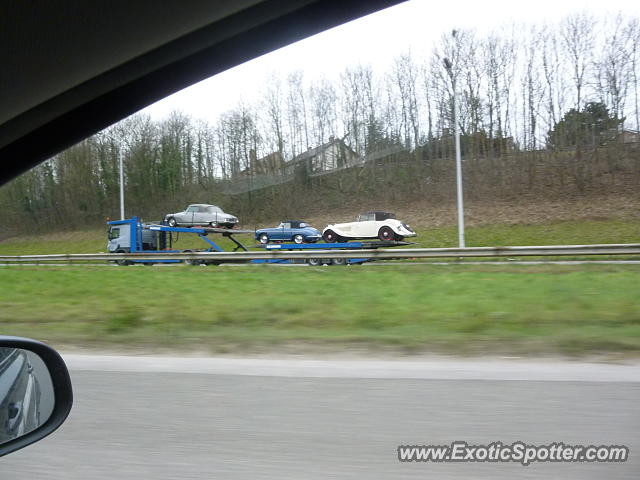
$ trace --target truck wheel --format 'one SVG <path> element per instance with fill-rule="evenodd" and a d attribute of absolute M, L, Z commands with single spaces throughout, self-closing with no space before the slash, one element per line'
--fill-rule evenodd
<path fill-rule="evenodd" d="M 202 264 L 204 262 L 203 260 L 193 259 L 186 259 L 188 260 L 184 260 L 184 262 L 186 265 L 190 265 L 195 266 Z M 184 250 L 183 253 L 194 253 L 193 251 L 189 250 Z"/>
<path fill-rule="evenodd" d="M 313 258 L 307 260 L 308 265 L 313 266 L 317 266 L 321 265 L 321 259 Z"/>
<path fill-rule="evenodd" d="M 343 258 L 336 258 L 332 259 L 332 264 L 338 266 L 342 266 L 347 265 L 347 259 Z"/>
<path fill-rule="evenodd" d="M 304 239 L 303 235 L 299 234 L 295 234 L 293 238 L 294 243 L 299 244 L 300 244 L 304 243 Z"/>
<path fill-rule="evenodd" d="M 134 263 L 129 260 L 117 260 L 116 263 L 120 266 L 128 266 L 133 264 Z M 114 252 L 115 253 L 128 253 L 121 249 L 119 249 Z"/>
<path fill-rule="evenodd" d="M 337 241 L 338 237 L 338 236 L 335 232 L 331 230 L 328 230 L 323 233 L 323 238 L 325 242 L 329 243 L 333 243 Z"/>
<path fill-rule="evenodd" d="M 175 218 L 173 217 L 169 217 L 167 220 L 168 225 L 171 227 L 175 227 L 177 226 L 177 222 Z"/>
<path fill-rule="evenodd" d="M 269 238 L 267 234 L 266 233 L 262 233 L 259 237 L 259 242 L 264 245 L 268 244 L 269 242 Z"/>
<path fill-rule="evenodd" d="M 378 234 L 378 238 L 382 241 L 390 241 L 395 239 L 395 233 L 391 228 L 387 226 L 383 226 L 379 231 Z"/>

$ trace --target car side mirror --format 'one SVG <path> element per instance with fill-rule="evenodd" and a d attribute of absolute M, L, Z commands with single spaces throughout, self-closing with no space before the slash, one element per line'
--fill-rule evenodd
<path fill-rule="evenodd" d="M 73 399 L 71 382 L 66 365 L 58 353 L 52 348 L 40 342 L 25 338 L 0 336 L 0 457 L 39 441 L 54 431 L 65 421 L 72 407 Z"/>

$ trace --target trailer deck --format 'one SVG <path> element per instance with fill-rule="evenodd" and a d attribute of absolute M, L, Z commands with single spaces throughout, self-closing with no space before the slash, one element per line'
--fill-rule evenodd
<path fill-rule="evenodd" d="M 174 227 L 158 224 L 150 224 L 148 226 L 149 230 L 154 231 L 174 233 L 183 233 L 196 234 L 211 246 L 215 251 L 224 251 L 214 242 L 207 238 L 206 238 L 209 233 L 220 234 L 224 237 L 232 241 L 236 246 L 233 251 L 239 250 L 248 251 L 248 250 L 243 244 L 232 236 L 236 234 L 255 234 L 253 230 L 229 229 L 209 227 Z"/>

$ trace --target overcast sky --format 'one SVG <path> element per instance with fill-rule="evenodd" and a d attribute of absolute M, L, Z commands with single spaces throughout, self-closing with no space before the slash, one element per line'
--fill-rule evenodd
<path fill-rule="evenodd" d="M 210 78 L 177 93 L 145 109 L 155 119 L 165 118 L 172 110 L 180 110 L 196 118 L 202 118 L 214 123 L 220 114 L 236 106 L 240 100 L 252 102 L 258 99 L 266 81 L 274 72 L 284 77 L 290 71 L 302 70 L 306 81 L 323 76 L 334 80 L 348 65 L 371 64 L 378 73 L 387 70 L 396 55 L 409 51 L 421 57 L 427 56 L 434 42 L 443 34 L 455 28 L 473 28 L 480 32 L 495 30 L 514 22 L 529 23 L 554 22 L 572 12 L 588 11 L 596 15 L 621 12 L 626 15 L 640 16 L 640 0 L 534 0 L 525 2 L 517 0 L 469 0 L 447 1 L 412 0 L 405 3 L 340 26 L 270 53 Z"/>

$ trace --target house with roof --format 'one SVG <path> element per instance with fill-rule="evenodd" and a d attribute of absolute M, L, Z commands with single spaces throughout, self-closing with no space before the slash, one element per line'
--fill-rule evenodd
<path fill-rule="evenodd" d="M 625 144 L 636 143 L 640 143 L 640 132 L 636 130 L 627 129 L 623 129 L 618 135 L 617 139 L 621 143 Z"/>
<path fill-rule="evenodd" d="M 254 150 L 251 150 L 248 166 L 226 181 L 223 191 L 227 194 L 237 194 L 288 182 L 297 179 L 315 177 L 330 173 L 341 169 L 363 164 L 364 160 L 341 139 L 330 137 L 329 141 L 319 146 L 308 150 L 296 156 L 289 161 L 284 161 L 281 152 L 274 152 L 258 159 Z"/>
<path fill-rule="evenodd" d="M 342 139 L 337 139 L 332 136 L 329 141 L 319 146 L 310 149 L 298 155 L 284 164 L 285 175 L 294 174 L 300 171 L 304 171 L 310 176 L 319 176 L 337 170 L 350 167 L 362 163 L 361 159 L 356 152 L 349 147 Z"/>
<path fill-rule="evenodd" d="M 273 152 L 265 156 L 258 159 L 255 150 L 252 149 L 249 153 L 249 165 L 238 173 L 239 176 L 246 177 L 254 177 L 260 175 L 267 175 L 279 173 L 281 172 L 285 164 L 282 154 L 279 151 Z"/>

